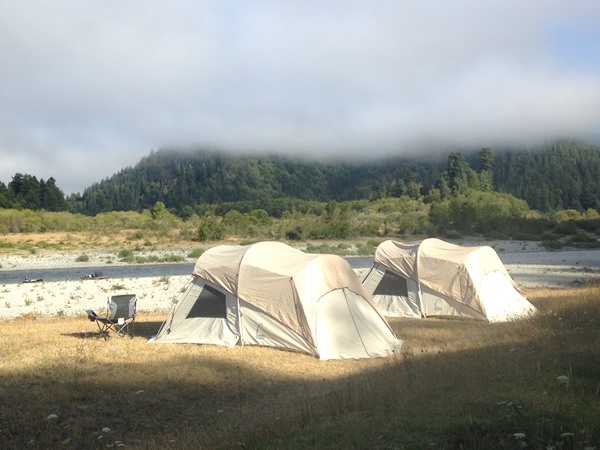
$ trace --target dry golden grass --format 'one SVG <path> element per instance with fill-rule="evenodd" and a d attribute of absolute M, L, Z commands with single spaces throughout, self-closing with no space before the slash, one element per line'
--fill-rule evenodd
<path fill-rule="evenodd" d="M 310 356 L 254 347 L 227 349 L 215 346 L 147 344 L 147 339 L 156 333 L 165 316 L 156 315 L 140 318 L 135 326 L 136 337 L 132 339 L 114 337 L 106 341 L 97 338 L 95 325 L 84 319 L 21 319 L 2 322 L 0 334 L 0 369 L 4 382 L 0 390 L 1 397 L 5 400 L 0 408 L 0 439 L 18 446 L 30 443 L 34 447 L 51 448 L 65 443 L 80 448 L 119 440 L 133 446 L 163 448 L 163 444 L 171 442 L 176 448 L 185 448 L 189 441 L 181 447 L 177 444 L 178 434 L 194 423 L 194 440 L 199 438 L 210 447 L 229 443 L 213 433 L 215 426 L 226 427 L 224 417 L 252 414 L 275 421 L 289 413 L 281 407 L 289 405 L 290 396 L 303 396 L 308 388 L 305 384 L 331 382 L 339 377 L 359 372 L 366 367 L 382 365 L 382 360 L 322 363 Z M 107 427 L 113 430 L 107 436 L 101 429 Z M 49 414 L 56 414 L 59 418 L 47 420 Z M 196 416 L 193 420 L 187 417 L 191 413 Z M 244 405 L 252 397 L 252 404 Z M 292 417 L 299 412 L 291 410 Z M 311 390 L 314 396 L 319 390 Z"/>
<path fill-rule="evenodd" d="M 183 248 L 189 247 L 192 241 L 186 241 L 178 234 L 179 230 L 174 229 L 169 235 L 160 235 L 156 233 L 146 232 L 138 239 L 133 239 L 134 232 L 130 230 L 112 230 L 106 233 L 95 231 L 29 233 L 13 233 L 2 235 L 1 240 L 4 244 L 0 249 L 0 253 L 13 252 L 20 249 L 42 251 L 46 249 L 54 251 L 94 250 L 113 251 L 142 244 L 146 246 L 166 248 L 172 247 Z"/>
<path fill-rule="evenodd" d="M 29 253 L 33 252 L 40 253 L 47 251 L 54 253 L 93 252 L 117 252 L 123 249 L 137 248 L 166 250 L 173 249 L 192 249 L 200 246 L 206 248 L 222 244 L 240 244 L 248 240 L 240 236 L 229 235 L 219 241 L 201 242 L 185 237 L 182 229 L 172 228 L 167 233 L 148 230 L 132 230 L 114 229 L 104 232 L 100 230 L 62 232 L 26 233 L 12 233 L 0 235 L 0 254 Z M 310 245 L 317 247 L 330 247 L 334 249 L 340 247 L 365 246 L 373 238 L 360 237 L 348 242 L 343 242 L 335 240 L 295 241 L 286 242 L 290 245 L 303 249 Z"/>
<path fill-rule="evenodd" d="M 402 357 L 367 360 L 320 361 L 307 355 L 257 347 L 222 348 L 217 346 L 148 344 L 147 339 L 158 331 L 165 315 L 148 315 L 138 318 L 133 339 L 113 337 L 107 341 L 95 338 L 95 325 L 81 318 L 23 319 L 0 322 L 0 447 L 5 448 L 96 448 L 119 447 L 141 449 L 233 448 L 519 448 L 525 443 L 528 448 L 600 448 L 600 337 L 600 287 L 527 293 L 542 313 L 536 319 L 503 324 L 491 324 L 465 320 L 422 320 L 394 319 L 389 322 L 405 343 Z"/>

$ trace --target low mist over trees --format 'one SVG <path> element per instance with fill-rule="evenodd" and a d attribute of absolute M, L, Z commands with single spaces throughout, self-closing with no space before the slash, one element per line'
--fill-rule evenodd
<path fill-rule="evenodd" d="M 398 159 L 365 163 L 323 162 L 299 160 L 274 156 L 235 156 L 219 153 L 158 151 L 144 158 L 133 168 L 127 168 L 110 178 L 87 188 L 82 195 L 71 199 L 73 210 L 86 214 L 93 214 L 109 210 L 138 210 L 150 207 L 159 200 L 179 214 L 187 206 L 200 213 L 206 205 L 244 202 L 266 210 L 272 215 L 277 215 L 278 205 L 269 204 L 274 200 L 293 199 L 307 201 L 341 201 L 382 198 L 389 195 L 400 196 L 410 192 L 415 196 L 421 195 L 421 186 L 433 183 L 440 169 L 440 163 L 428 161 L 418 162 Z"/>
<path fill-rule="evenodd" d="M 428 201 L 438 201 L 466 193 L 470 189 L 508 193 L 526 201 L 531 208 L 543 211 L 570 209 L 581 211 L 600 208 L 600 180 L 592 174 L 600 172 L 600 153 L 598 148 L 580 143 L 559 142 L 536 151 L 494 151 L 488 147 L 473 153 L 452 152 L 447 157 L 415 158 L 392 158 L 363 162 L 312 161 L 274 156 L 235 156 L 223 153 L 159 151 L 151 153 L 132 168 L 126 168 L 113 176 L 89 187 L 82 194 L 68 198 L 71 210 L 91 215 L 110 210 L 139 210 L 149 208 L 159 200 L 177 214 L 189 214 L 190 209 L 200 214 L 210 205 L 228 204 L 263 209 L 273 216 L 281 215 L 281 203 L 297 201 L 341 202 L 406 196 L 415 199 L 423 197 Z"/>
<path fill-rule="evenodd" d="M 410 159 L 401 157 L 366 161 L 316 161 L 264 155 L 243 156 L 212 152 L 153 151 L 135 166 L 126 168 L 111 177 L 89 186 L 81 193 L 65 197 L 53 178 L 38 180 L 35 176 L 17 173 L 7 185 L 0 182 L 0 208 L 9 208 L 54 211 L 69 211 L 91 216 L 108 211 L 139 211 L 151 209 L 159 202 L 172 214 L 184 219 L 196 215 L 214 214 L 222 216 L 231 211 L 246 213 L 256 210 L 265 211 L 268 216 L 279 218 L 289 212 L 323 211 L 321 204 L 397 198 L 412 199 L 439 206 L 459 197 L 470 196 L 472 192 L 508 194 L 525 202 L 528 208 L 546 213 L 561 210 L 600 211 L 600 150 L 596 147 L 581 143 L 560 141 L 534 151 L 498 151 L 488 148 L 468 153 L 454 151 L 444 156 Z M 330 208 L 327 213 L 332 226 L 343 211 Z"/>

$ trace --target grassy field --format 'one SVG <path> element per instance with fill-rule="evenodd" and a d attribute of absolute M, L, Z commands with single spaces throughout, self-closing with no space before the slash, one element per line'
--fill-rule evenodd
<path fill-rule="evenodd" d="M 526 293 L 542 314 L 528 321 L 492 325 L 476 321 L 395 319 L 389 320 L 397 335 L 405 341 L 400 357 L 368 360 L 319 361 L 307 355 L 266 348 L 147 344 L 147 339 L 157 332 L 165 316 L 139 316 L 133 339 L 114 337 L 106 341 L 95 336 L 96 326 L 83 318 L 26 318 L 0 322 L 0 447 L 45 449 L 88 448 L 169 449 L 214 448 L 367 448 L 504 449 L 508 448 L 553 449 L 600 449 L 600 287 L 588 287 L 575 290 L 539 291 Z"/>
<path fill-rule="evenodd" d="M 0 258 L 4 255 L 38 255 L 50 253 L 54 255 L 58 254 L 69 255 L 73 258 L 83 254 L 104 253 L 112 253 L 117 260 L 125 253 L 161 251 L 165 253 L 183 249 L 188 256 L 199 257 L 198 251 L 220 244 L 228 244 L 245 245 L 260 241 L 243 239 L 238 236 L 229 236 L 221 240 L 201 243 L 190 239 L 186 240 L 180 237 L 180 230 L 173 230 L 170 235 L 160 236 L 146 232 L 130 232 L 120 230 L 104 234 L 96 232 L 72 232 L 20 233 L 0 235 Z M 337 254 L 342 256 L 355 255 L 373 255 L 382 238 L 376 239 L 363 237 L 345 241 L 333 240 L 325 240 L 281 241 L 310 253 L 320 253 Z"/>

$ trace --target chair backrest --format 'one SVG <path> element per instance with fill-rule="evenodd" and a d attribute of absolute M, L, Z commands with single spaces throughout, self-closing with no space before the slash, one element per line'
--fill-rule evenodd
<path fill-rule="evenodd" d="M 116 295 L 109 297 L 108 304 L 109 319 L 126 319 L 135 317 L 136 313 L 136 306 L 137 298 L 135 294 L 123 294 L 119 295 Z"/>

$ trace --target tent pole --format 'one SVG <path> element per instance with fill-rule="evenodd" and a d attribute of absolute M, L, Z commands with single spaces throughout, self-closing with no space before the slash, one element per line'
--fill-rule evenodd
<path fill-rule="evenodd" d="M 237 318 L 240 343 L 243 348 L 244 345 L 243 328 L 241 324 L 241 319 L 240 302 L 238 297 L 236 295 L 237 313 Z"/>
<path fill-rule="evenodd" d="M 427 316 L 426 312 L 424 311 L 423 304 L 422 295 L 421 284 L 419 283 L 417 283 L 418 288 L 417 292 L 417 296 L 419 304 L 419 309 L 423 318 L 426 318 Z"/>

